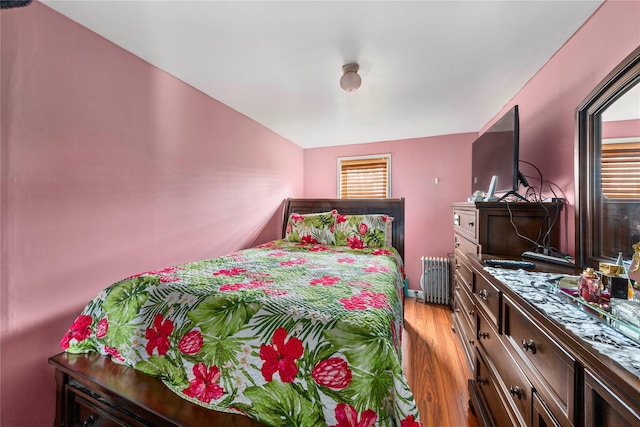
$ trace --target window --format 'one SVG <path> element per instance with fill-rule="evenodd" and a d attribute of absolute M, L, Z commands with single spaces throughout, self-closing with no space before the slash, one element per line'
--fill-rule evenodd
<path fill-rule="evenodd" d="M 390 154 L 382 155 L 338 158 L 338 198 L 390 198 Z"/>
<path fill-rule="evenodd" d="M 602 192 L 604 196 L 610 199 L 640 199 L 640 140 L 633 139 L 633 141 L 615 142 L 608 142 L 603 139 L 601 159 Z"/>

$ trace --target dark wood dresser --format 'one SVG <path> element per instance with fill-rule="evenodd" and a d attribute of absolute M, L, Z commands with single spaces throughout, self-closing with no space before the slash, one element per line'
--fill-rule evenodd
<path fill-rule="evenodd" d="M 505 258 L 522 259 L 518 256 L 530 247 L 523 248 L 513 237 L 512 215 L 503 228 L 504 218 L 490 218 L 495 215 L 500 216 L 499 207 L 487 206 L 486 210 L 481 203 L 453 204 L 455 237 L 454 274 L 454 303 L 453 326 L 460 339 L 473 374 L 469 382 L 470 402 L 481 424 L 487 426 L 574 426 L 579 427 L 640 426 L 640 378 L 610 358 L 601 354 L 578 336 L 546 315 L 515 291 L 486 270 L 484 260 L 488 258 Z M 539 207 L 531 204 L 531 215 L 526 215 L 527 204 L 522 203 L 516 220 L 520 234 L 530 225 L 529 231 L 534 231 L 540 224 Z M 536 270 L 563 274 L 578 274 L 575 269 L 535 260 Z M 551 244 L 556 247 L 557 234 L 551 233 Z M 494 255 L 480 254 L 488 250 L 496 251 Z"/>
<path fill-rule="evenodd" d="M 513 203 L 491 202 L 463 202 L 453 204 L 454 242 L 452 285 L 453 325 L 460 336 L 470 337 L 462 342 L 470 368 L 474 370 L 475 360 L 474 350 L 475 342 L 476 314 L 472 283 L 473 277 L 469 262 L 467 258 L 469 254 L 478 254 L 482 253 L 509 256 L 519 256 L 536 245 L 529 240 L 540 241 L 542 236 L 549 231 L 549 244 L 559 247 L 559 226 L 561 205 L 553 203 L 540 204 L 517 202 Z M 488 300 L 493 305 L 499 304 L 497 300 Z"/>
<path fill-rule="evenodd" d="M 56 368 L 56 409 L 55 426 L 60 427 L 92 426 L 111 427 L 147 427 L 151 426 L 166 427 L 174 426 L 191 427 L 213 426 L 218 427 L 265 427 L 265 425 L 242 415 L 213 411 L 197 405 L 179 397 L 168 388 L 158 379 L 129 367 L 115 363 L 109 358 L 96 353 L 78 354 L 61 353 L 50 358 L 48 362 Z"/>

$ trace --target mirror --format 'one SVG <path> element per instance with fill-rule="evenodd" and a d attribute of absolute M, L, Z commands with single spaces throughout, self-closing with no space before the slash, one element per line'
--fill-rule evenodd
<path fill-rule="evenodd" d="M 597 87 L 578 108 L 577 114 L 576 187 L 576 261 L 578 266 L 598 268 L 598 262 L 615 262 L 620 251 L 628 262 L 633 254 L 632 244 L 640 242 L 640 48 L 638 48 Z"/>

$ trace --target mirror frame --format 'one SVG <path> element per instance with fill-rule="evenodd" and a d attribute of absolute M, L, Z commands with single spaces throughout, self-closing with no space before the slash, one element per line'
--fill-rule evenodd
<path fill-rule="evenodd" d="M 576 114 L 576 132 L 575 171 L 576 187 L 575 191 L 576 265 L 582 267 L 597 267 L 599 262 L 611 262 L 610 258 L 603 257 L 600 253 L 596 253 L 596 237 L 593 224 L 596 218 L 595 213 L 597 209 L 602 209 L 601 198 L 596 197 L 596 178 L 600 173 L 600 167 L 601 127 L 600 114 L 627 91 L 631 87 L 640 83 L 640 47 L 638 47 L 597 86 L 578 107 Z"/>

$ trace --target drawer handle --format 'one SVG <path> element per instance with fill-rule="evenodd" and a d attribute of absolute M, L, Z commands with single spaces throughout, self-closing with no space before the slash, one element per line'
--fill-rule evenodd
<path fill-rule="evenodd" d="M 459 307 L 458 309 L 457 307 L 455 310 L 456 313 L 459 313 L 460 311 Z"/>
<path fill-rule="evenodd" d="M 510 386 L 509 388 L 509 392 L 513 397 L 517 396 L 518 399 L 522 399 L 522 394 L 523 394 L 521 390 L 518 386 Z"/>
<path fill-rule="evenodd" d="M 455 291 L 459 291 L 460 290 L 460 286 L 456 285 L 455 287 Z"/>
<path fill-rule="evenodd" d="M 489 293 L 486 289 L 484 289 L 479 292 L 479 296 L 484 300 L 487 300 Z"/>
<path fill-rule="evenodd" d="M 460 243 L 455 243 L 455 248 L 459 248 L 460 247 Z"/>
<path fill-rule="evenodd" d="M 92 414 L 93 415 L 89 415 L 89 417 L 84 421 L 81 424 L 82 427 L 86 427 L 94 424 L 98 418 L 96 415 Z"/>
<path fill-rule="evenodd" d="M 474 343 L 474 341 L 475 340 L 472 339 L 468 340 L 468 343 L 471 345 L 475 344 Z"/>
<path fill-rule="evenodd" d="M 475 311 L 473 310 L 471 310 L 467 313 L 472 316 L 475 314 Z"/>
<path fill-rule="evenodd" d="M 478 333 L 478 339 L 485 339 L 489 338 L 489 334 L 490 333 L 481 331 L 479 332 Z"/>
<path fill-rule="evenodd" d="M 535 342 L 533 340 L 529 340 L 528 343 L 526 340 L 522 340 L 522 342 L 523 348 L 525 352 L 530 351 L 533 353 L 531 354 L 536 354 L 537 351 Z"/>
<path fill-rule="evenodd" d="M 487 385 L 488 383 L 488 379 L 483 377 L 477 377 L 476 381 L 482 385 Z"/>
<path fill-rule="evenodd" d="M 468 222 L 468 226 L 471 227 L 475 226 L 474 225 L 474 222 Z"/>
<path fill-rule="evenodd" d="M 455 270 L 458 271 L 460 270 L 460 268 L 458 264 L 455 265 Z"/>

